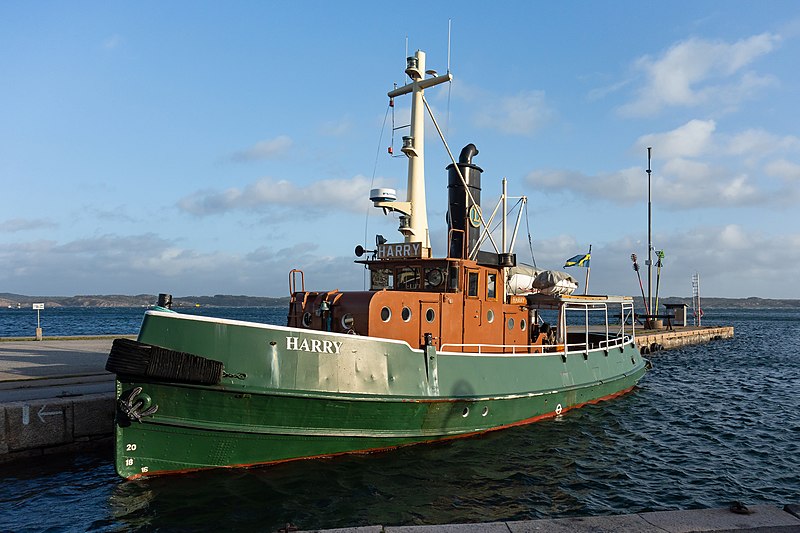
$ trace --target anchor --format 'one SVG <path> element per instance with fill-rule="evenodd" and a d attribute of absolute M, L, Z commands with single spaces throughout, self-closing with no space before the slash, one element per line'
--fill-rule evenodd
<path fill-rule="evenodd" d="M 141 418 L 154 414 L 158 409 L 158 405 L 152 405 L 152 399 L 146 394 L 142 394 L 142 387 L 135 387 L 120 396 L 117 402 L 119 410 L 131 421 L 135 420 L 141 424 Z"/>

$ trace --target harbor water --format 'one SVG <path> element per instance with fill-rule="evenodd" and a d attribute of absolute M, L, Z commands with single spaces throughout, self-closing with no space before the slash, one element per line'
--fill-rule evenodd
<path fill-rule="evenodd" d="M 274 531 L 290 522 L 301 529 L 330 528 L 375 524 L 390 525 L 435 524 L 619 514 L 656 510 L 724 507 L 736 499 L 749 504 L 796 504 L 800 490 L 800 309 L 706 310 L 704 321 L 709 325 L 734 325 L 735 338 L 653 354 L 654 367 L 633 392 L 620 398 L 568 412 L 561 417 L 476 437 L 373 454 L 304 461 L 244 470 L 219 470 L 125 482 L 114 474 L 111 451 L 47 457 L 13 465 L 0 465 L 0 531 L 195 531 L 216 529 Z M 142 309 L 52 309 L 42 312 L 44 335 L 134 334 L 139 327 Z M 284 324 L 285 308 L 198 308 L 190 312 Z M 29 310 L 0 309 L 0 337 L 33 336 L 36 315 Z"/>

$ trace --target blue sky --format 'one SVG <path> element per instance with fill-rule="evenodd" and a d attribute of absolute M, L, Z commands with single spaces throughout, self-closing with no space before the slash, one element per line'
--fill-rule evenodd
<path fill-rule="evenodd" d="M 133 293 L 287 295 L 289 269 L 302 268 L 308 289 L 362 289 L 363 269 L 352 262 L 355 244 L 371 245 L 377 232 L 398 243 L 397 220 L 372 208 L 367 196 L 371 187 L 394 187 L 405 197 L 405 157 L 389 157 L 391 119 L 386 92 L 404 82 L 405 51 L 425 50 L 429 67 L 446 72 L 448 19 L 452 21 L 450 68 L 455 80 L 425 92 L 455 152 L 472 141 L 481 151 L 474 161 L 483 168 L 483 210 L 492 209 L 505 176 L 512 194 L 528 196 L 528 222 L 537 267 L 562 268 L 564 260 L 593 246 L 590 292 L 639 294 L 629 254 L 647 255 L 647 146 L 652 146 L 653 245 L 666 253 L 660 292 L 663 296 L 690 296 L 692 275 L 699 272 L 703 296 L 800 298 L 800 135 L 797 124 L 800 89 L 800 5 L 796 2 L 433 2 L 398 4 L 367 2 L 2 2 L 0 13 L 0 292 L 42 295 Z M 430 127 L 425 148 L 428 214 L 435 256 L 445 250 L 446 153 Z M 407 123 L 409 99 L 400 97 L 393 116 L 397 125 Z M 530 262 L 525 224 L 516 252 L 521 261 Z M 583 284 L 584 269 L 570 270 Z"/>

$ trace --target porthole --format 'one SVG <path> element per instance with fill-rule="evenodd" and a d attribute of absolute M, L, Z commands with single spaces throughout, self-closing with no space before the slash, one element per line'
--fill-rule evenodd
<path fill-rule="evenodd" d="M 462 412 L 462 417 L 466 418 L 468 416 L 469 412 L 469 407 L 464 407 L 463 411 Z"/>
<path fill-rule="evenodd" d="M 487 321 L 490 323 L 492 323 L 494 319 L 494 313 L 491 309 L 487 311 Z"/>
<path fill-rule="evenodd" d="M 514 325 L 515 323 L 513 317 L 508 319 L 508 323 L 507 323 L 509 331 L 514 329 Z"/>
<path fill-rule="evenodd" d="M 428 308 L 426 312 L 426 319 L 429 323 L 434 321 L 436 315 L 434 310 L 432 308 Z"/>
<path fill-rule="evenodd" d="M 525 332 L 527 324 L 525 319 L 521 319 L 520 322 L 520 329 Z"/>
<path fill-rule="evenodd" d="M 352 329 L 354 324 L 354 319 L 353 317 L 349 312 L 342 317 L 341 322 L 342 327 L 344 330 L 348 330 Z"/>
<path fill-rule="evenodd" d="M 482 411 L 481 416 L 484 417 L 488 415 L 489 410 L 488 406 L 485 406 Z"/>
<path fill-rule="evenodd" d="M 403 307 L 402 311 L 401 312 L 401 317 L 403 321 L 407 322 L 411 319 L 412 315 L 411 309 L 407 307 Z"/>
<path fill-rule="evenodd" d="M 383 322 L 388 322 L 391 318 L 392 313 L 391 312 L 390 308 L 386 307 L 383 307 L 381 311 L 381 318 Z"/>
<path fill-rule="evenodd" d="M 302 323 L 303 327 L 309 328 L 311 325 L 312 320 L 312 316 L 310 312 L 307 312 L 303 314 L 302 319 Z"/>

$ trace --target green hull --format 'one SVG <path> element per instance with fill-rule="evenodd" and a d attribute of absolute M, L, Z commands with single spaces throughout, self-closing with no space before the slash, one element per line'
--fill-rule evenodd
<path fill-rule="evenodd" d="M 611 349 L 563 354 L 461 354 L 409 348 L 408 344 L 389 340 L 189 316 L 165 312 L 147 312 L 138 341 L 222 362 L 225 370 L 220 384 L 204 385 L 118 375 L 117 397 L 137 405 L 144 414 L 139 420 L 118 409 L 116 427 L 116 470 L 122 477 L 129 478 L 216 467 L 245 466 L 340 454 L 365 452 L 465 436 L 532 422 L 558 415 L 570 409 L 621 394 L 633 388 L 645 371 L 645 362 L 632 342 Z"/>

